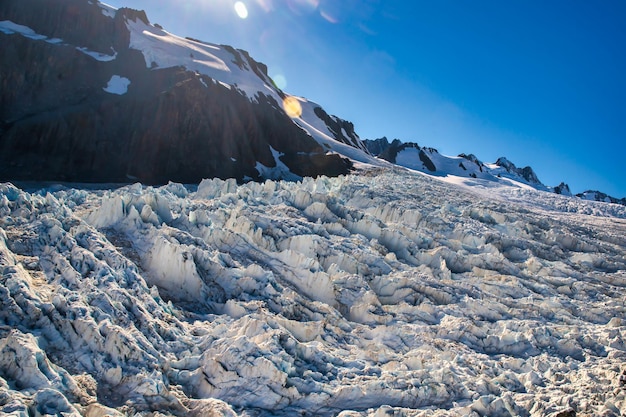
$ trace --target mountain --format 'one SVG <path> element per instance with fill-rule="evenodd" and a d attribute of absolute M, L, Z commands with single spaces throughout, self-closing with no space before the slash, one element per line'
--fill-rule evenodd
<path fill-rule="evenodd" d="M 259 183 L 212 179 L 191 187 L 173 183 L 158 188 L 137 184 L 113 188 L 68 188 L 60 185 L 24 190 L 0 183 L 0 416 L 199 416 L 486 417 L 626 416 L 626 207 L 577 199 L 488 181 L 491 187 L 451 184 L 434 177 L 402 169 L 369 169 L 349 176 Z"/>
<path fill-rule="evenodd" d="M 530 186 L 537 189 L 548 190 L 540 181 L 531 167 L 518 168 L 510 161 L 502 156 L 493 164 L 486 164 L 482 162 L 473 154 L 462 154 L 456 157 L 442 155 L 434 148 L 420 146 L 416 143 L 410 142 L 402 142 L 397 139 L 390 141 L 384 137 L 379 139 L 363 141 L 368 150 L 374 155 L 395 164 L 437 176 L 452 175 L 462 177 L 486 179 L 493 181 L 508 182 L 512 181 Z"/>
<path fill-rule="evenodd" d="M 575 194 L 576 196 L 582 199 L 587 200 L 604 202 L 616 204 L 626 205 L 626 198 L 619 199 L 608 195 L 599 191 L 589 190 L 582 193 Z"/>
<path fill-rule="evenodd" d="M 481 179 L 510 185 L 533 188 L 538 190 L 552 192 L 567 196 L 572 196 L 569 186 L 563 182 L 557 186 L 553 187 L 543 184 L 530 166 L 519 168 L 505 157 L 498 158 L 496 162 L 491 164 L 482 162 L 473 154 L 461 154 L 455 157 L 440 154 L 436 149 L 428 147 L 422 147 L 413 142 L 405 142 L 395 139 L 390 142 L 387 137 L 376 139 L 366 139 L 362 141 L 370 153 L 388 162 L 436 176 L 443 177 L 449 176 Z M 618 199 L 597 191 L 586 191 L 575 196 L 584 199 L 626 205 L 626 198 Z"/>
<path fill-rule="evenodd" d="M 247 52 L 227 46 L 180 38 L 149 22 L 144 12 L 125 8 L 117 10 L 97 1 L 83 0 L 3 0 L 0 6 L 0 178 L 12 180 L 44 180 L 90 182 L 140 182 L 157 185 L 171 181 L 195 183 L 206 177 L 234 178 L 238 180 L 272 178 L 296 179 L 308 176 L 345 174 L 351 171 L 354 161 L 372 161 L 350 123 L 329 115 L 319 105 L 302 98 L 290 96 L 277 88 L 267 74 L 267 68 L 250 57 Z"/>
<path fill-rule="evenodd" d="M 300 97 L 291 96 L 277 88 L 268 75 L 266 66 L 254 60 L 246 51 L 170 34 L 159 25 L 151 25 L 145 12 L 124 8 L 117 10 L 96 0 L 3 0 L 0 8 L 0 180 L 34 181 L 97 182 L 163 184 L 169 181 L 196 183 L 205 178 L 234 178 L 240 181 L 270 179 L 296 180 L 307 176 L 347 174 L 358 164 L 380 165 L 382 160 L 441 177 L 450 175 L 496 181 L 569 195 L 568 187 L 543 185 L 530 167 L 518 168 L 504 157 L 492 164 L 481 163 L 474 155 L 443 156 L 435 149 L 384 138 L 364 143 L 356 133 L 352 123 L 330 115 L 319 105 Z M 626 205 L 626 199 L 616 199 L 600 192 L 588 191 L 577 197 Z"/>

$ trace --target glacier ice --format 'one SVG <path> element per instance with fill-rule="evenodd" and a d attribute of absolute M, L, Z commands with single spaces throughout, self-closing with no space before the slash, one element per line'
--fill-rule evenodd
<path fill-rule="evenodd" d="M 194 187 L 171 183 L 157 188 L 137 184 L 111 189 L 71 188 L 63 185 L 24 189 L 0 183 L 0 415 L 178 415 L 263 416 L 320 415 L 363 416 L 494 416 L 621 415 L 626 413 L 626 320 L 626 207 L 572 199 L 554 194 L 477 182 L 471 186 L 450 184 L 415 172 L 372 169 L 351 176 L 242 184 L 211 178 Z"/>

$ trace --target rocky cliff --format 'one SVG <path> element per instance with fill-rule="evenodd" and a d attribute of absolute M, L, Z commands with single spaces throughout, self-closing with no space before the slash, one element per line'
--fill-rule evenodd
<path fill-rule="evenodd" d="M 82 0 L 4 0 L 0 7 L 0 180 L 50 180 L 90 182 L 117 182 L 140 181 L 145 183 L 198 182 L 203 178 L 261 179 L 264 173 L 276 171 L 290 177 L 345 174 L 351 170 L 352 162 L 321 144 L 343 138 L 341 127 L 352 126 L 340 119 L 328 116 L 321 108 L 317 110 L 339 133 L 322 142 L 306 129 L 306 124 L 287 115 L 281 102 L 287 95 L 274 86 L 264 65 L 256 62 L 244 51 L 176 37 L 150 24 L 144 12 L 127 9 L 114 9 L 100 3 Z M 366 155 L 354 130 L 342 130 L 351 140 L 340 140 Z"/>

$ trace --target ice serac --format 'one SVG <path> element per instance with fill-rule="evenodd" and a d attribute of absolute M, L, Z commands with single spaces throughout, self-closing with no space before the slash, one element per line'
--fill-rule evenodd
<path fill-rule="evenodd" d="M 135 184 L 113 189 L 68 188 L 60 185 L 27 190 L 0 183 L 0 415 L 130 416 L 358 416 L 455 417 L 466 416 L 541 417 L 563 415 L 620 416 L 626 413 L 626 308 L 622 297 L 626 283 L 626 207 L 490 182 L 456 185 L 413 171 L 371 169 L 352 175 L 237 184 L 236 180 L 204 179 L 197 187 L 172 183 L 159 187 Z"/>
<path fill-rule="evenodd" d="M 172 181 L 195 184 L 204 178 L 234 178 L 240 181 L 262 179 L 265 172 L 283 172 L 285 178 L 346 174 L 352 170 L 352 160 L 365 161 L 372 160 L 349 123 L 330 116 L 304 115 L 300 118 L 290 118 L 283 109 L 284 92 L 277 88 L 267 74 L 267 68 L 242 50 L 176 36 L 150 23 L 144 12 L 125 8 L 117 10 L 96 1 L 82 0 L 7 0 L 0 3 L 0 155 L 0 178 L 11 180 L 54 180 L 88 182 L 140 182 L 154 184 Z"/>

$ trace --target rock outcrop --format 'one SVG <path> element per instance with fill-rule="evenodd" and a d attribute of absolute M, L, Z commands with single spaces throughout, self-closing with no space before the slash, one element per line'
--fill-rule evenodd
<path fill-rule="evenodd" d="M 536 174 L 530 166 L 527 166 L 523 168 L 518 168 L 510 161 L 504 157 L 500 157 L 495 163 L 496 165 L 501 167 L 505 169 L 508 173 L 512 174 L 516 174 L 520 176 L 526 180 L 530 184 L 536 184 L 538 185 L 542 183 L 538 178 Z"/>
<path fill-rule="evenodd" d="M 561 182 L 558 186 L 554 187 L 554 192 L 558 194 L 569 196 L 572 196 L 572 194 L 568 184 L 566 184 L 563 182 Z"/>

